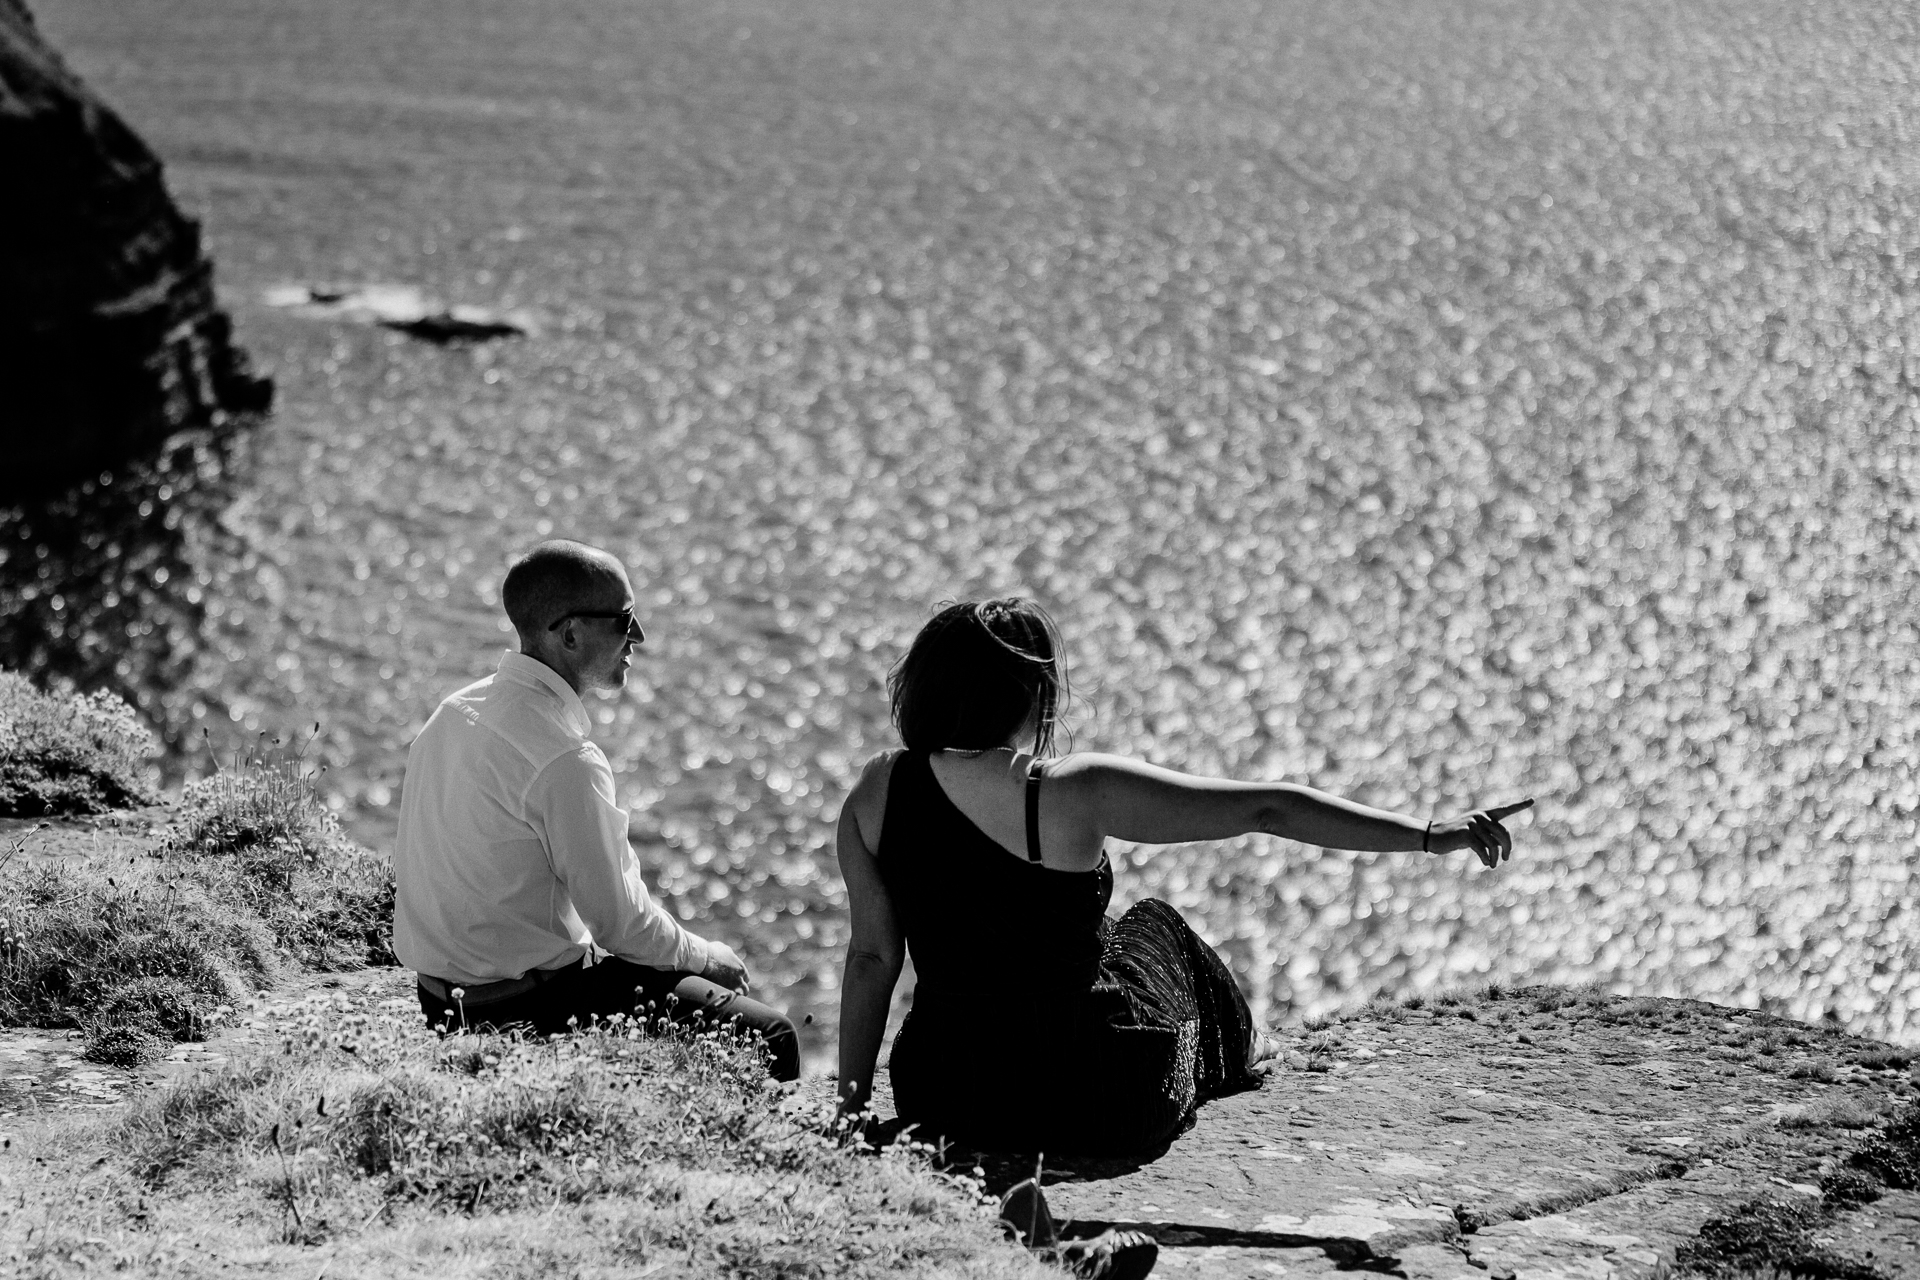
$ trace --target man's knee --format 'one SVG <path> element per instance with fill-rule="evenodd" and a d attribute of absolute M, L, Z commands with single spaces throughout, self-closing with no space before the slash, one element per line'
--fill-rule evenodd
<path fill-rule="evenodd" d="M 766 1008 L 763 1016 L 744 1021 L 760 1034 L 769 1056 L 768 1070 L 775 1080 L 789 1081 L 798 1079 L 800 1074 L 799 1039 L 796 1026 L 788 1016 Z"/>
<path fill-rule="evenodd" d="M 684 974 L 654 1002 L 649 1012 L 669 1016 L 673 1021 L 709 1025 L 731 1024 L 738 1029 L 758 1034 L 769 1055 L 769 1071 L 777 1080 L 793 1080 L 799 1077 L 799 1037 L 794 1023 L 783 1014 L 740 993 L 696 975 Z"/>
<path fill-rule="evenodd" d="M 769 1072 L 776 1080 L 787 1081 L 799 1078 L 799 1038 L 797 1028 L 791 1019 L 773 1008 L 729 990 L 719 989 L 700 1004 L 703 1018 L 721 1022 L 730 1021 L 740 1028 L 758 1035 L 769 1056 Z"/>

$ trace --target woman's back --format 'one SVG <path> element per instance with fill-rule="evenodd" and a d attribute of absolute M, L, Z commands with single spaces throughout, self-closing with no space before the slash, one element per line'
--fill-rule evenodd
<path fill-rule="evenodd" d="M 980 788 L 969 789 L 980 822 L 964 813 L 944 789 L 929 753 L 907 751 L 895 758 L 889 781 L 877 861 L 919 976 L 916 1004 L 990 1000 L 1007 1012 L 1009 989 L 1056 996 L 1089 988 L 1100 956 L 1100 928 L 1112 891 L 1112 871 L 1104 860 L 1091 872 L 1058 871 L 1014 852 L 986 832 L 983 823 L 1006 835 L 1009 815 L 982 812 Z M 1013 820 L 1024 833 L 1024 819 Z"/>
<path fill-rule="evenodd" d="M 1038 805 L 1045 788 L 1037 763 L 1017 791 L 992 787 L 991 761 L 978 771 L 954 770 L 978 819 L 968 816 L 946 792 L 929 753 L 905 751 L 891 765 L 876 863 L 918 976 L 912 1010 L 896 1041 L 890 1070 L 899 1114 L 982 1145 L 1081 1150 L 1133 1150 L 1164 1140 L 1202 1095 L 1241 1084 L 1248 1022 L 1244 1003 L 1221 964 L 1164 903 L 1142 903 L 1116 924 L 1104 918 L 1114 881 L 1105 857 L 1090 871 L 1057 870 L 1008 848 L 985 828 L 1009 835 L 1012 795 L 1019 795 L 1019 849 L 1040 855 Z"/>

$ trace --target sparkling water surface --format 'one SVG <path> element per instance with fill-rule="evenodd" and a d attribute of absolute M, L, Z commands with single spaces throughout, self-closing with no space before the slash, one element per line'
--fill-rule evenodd
<path fill-rule="evenodd" d="M 233 522 L 258 549 L 258 590 L 218 601 L 224 640 L 162 715 L 228 743 L 321 720 L 315 752 L 363 839 L 389 841 L 406 745 L 440 696 L 489 670 L 506 641 L 496 584 L 514 553 L 550 533 L 607 545 L 631 567 L 650 637 L 625 698 L 592 704 L 651 876 L 695 928 L 732 942 L 827 1052 L 846 917 L 831 844 L 839 802 L 865 757 L 890 744 L 882 677 L 937 601 L 1018 591 L 1042 600 L 1066 630 L 1077 690 L 1075 742 L 1203 772 L 1292 779 L 1419 814 L 1536 795 L 1512 864 L 1490 873 L 1466 856 L 1328 854 L 1264 839 L 1119 852 L 1120 896 L 1164 895 L 1231 958 L 1263 1016 L 1482 981 L 1576 980 L 1767 1007 L 1908 1040 L 1916 1033 L 1917 408 L 1920 404 L 1920 18 L 1901 2 L 1352 3 L 933 0 L 326 0 L 35 0 L 47 33 L 165 157 L 175 193 L 203 219 L 242 341 L 279 379 L 280 404 Z M 450 302 L 530 310 L 533 338 L 455 349 L 263 306 L 275 284 L 414 284 Z"/>

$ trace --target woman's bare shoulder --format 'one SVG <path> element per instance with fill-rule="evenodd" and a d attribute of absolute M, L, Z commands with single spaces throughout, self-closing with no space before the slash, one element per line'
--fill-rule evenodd
<path fill-rule="evenodd" d="M 894 763 L 905 753 L 905 748 L 891 748 L 874 754 L 864 763 L 851 795 L 858 796 L 865 790 L 878 787 L 883 793 Z"/>
<path fill-rule="evenodd" d="M 876 845 L 885 810 L 889 779 L 894 765 L 905 750 L 897 748 L 877 753 L 867 760 L 845 804 L 845 810 L 853 817 L 869 847 Z"/>

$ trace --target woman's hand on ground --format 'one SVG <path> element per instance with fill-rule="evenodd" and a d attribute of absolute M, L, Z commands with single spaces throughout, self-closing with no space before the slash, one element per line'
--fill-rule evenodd
<path fill-rule="evenodd" d="M 1431 852 L 1444 853 L 1462 849 L 1473 849 L 1486 867 L 1492 868 L 1511 857 L 1512 837 L 1503 824 L 1503 820 L 1532 806 L 1534 801 L 1530 798 L 1517 803 L 1477 810 L 1458 817 L 1434 821 L 1426 844 Z"/>

